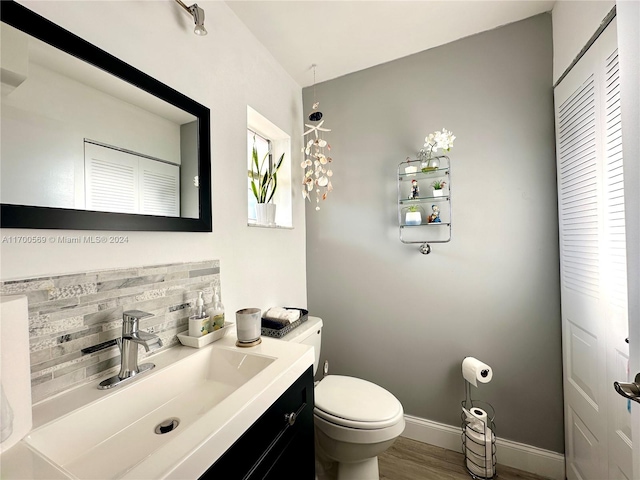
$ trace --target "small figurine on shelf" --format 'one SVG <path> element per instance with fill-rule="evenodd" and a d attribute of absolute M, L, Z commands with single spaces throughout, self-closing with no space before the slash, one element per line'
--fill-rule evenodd
<path fill-rule="evenodd" d="M 431 223 L 441 223 L 439 208 L 437 205 L 432 205 L 432 213 L 428 218 L 428 222 Z"/>
<path fill-rule="evenodd" d="M 411 199 L 415 199 L 419 198 L 419 188 L 418 183 L 416 179 L 413 179 L 412 182 L 411 192 L 408 198 Z"/>

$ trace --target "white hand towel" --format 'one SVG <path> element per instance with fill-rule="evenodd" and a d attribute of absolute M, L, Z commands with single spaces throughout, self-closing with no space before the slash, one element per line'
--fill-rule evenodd
<path fill-rule="evenodd" d="M 289 310 L 282 307 L 272 307 L 265 313 L 264 317 L 269 318 L 283 320 L 288 320 L 289 322 L 293 322 L 299 320 L 300 316 L 300 310 L 294 309 Z"/>

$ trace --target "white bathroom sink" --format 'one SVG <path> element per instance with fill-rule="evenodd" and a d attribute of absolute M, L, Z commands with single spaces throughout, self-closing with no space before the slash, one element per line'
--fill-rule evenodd
<path fill-rule="evenodd" d="M 183 358 L 162 366 L 162 353 L 152 359 L 158 366 L 150 372 L 105 394 L 92 387 L 76 394 L 89 399 L 89 403 L 66 413 L 34 430 L 25 438 L 25 442 L 54 464 L 75 478 L 84 479 L 122 478 L 135 467 L 171 442 L 184 443 L 194 440 L 189 428 L 199 420 L 211 415 L 225 399 L 233 400 L 231 396 L 277 359 L 268 356 L 223 346 L 212 346 L 192 352 L 182 346 Z M 170 418 L 178 419 L 179 425 L 172 431 L 162 434 L 155 433 L 156 425 Z M 168 352 L 168 356 L 179 354 Z"/>

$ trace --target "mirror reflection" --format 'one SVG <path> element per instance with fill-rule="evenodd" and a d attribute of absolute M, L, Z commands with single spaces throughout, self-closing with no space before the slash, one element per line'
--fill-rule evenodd
<path fill-rule="evenodd" d="M 1 84 L 0 203 L 7 204 L 189 218 L 199 218 L 198 171 L 198 118 L 114 76 L 3 23 L 1 27 Z"/>

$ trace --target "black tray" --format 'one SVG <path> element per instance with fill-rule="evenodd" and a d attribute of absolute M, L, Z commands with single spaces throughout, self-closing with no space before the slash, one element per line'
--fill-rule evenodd
<path fill-rule="evenodd" d="M 271 337 L 276 338 L 281 338 L 293 330 L 304 322 L 307 321 L 309 312 L 305 309 L 289 307 L 284 307 L 285 309 L 290 310 L 300 310 L 301 314 L 300 318 L 296 321 L 280 329 L 274 329 L 263 327 L 262 326 L 261 330 L 262 335 Z"/>

